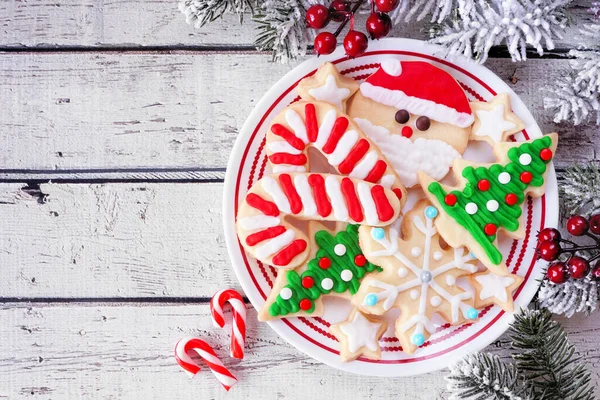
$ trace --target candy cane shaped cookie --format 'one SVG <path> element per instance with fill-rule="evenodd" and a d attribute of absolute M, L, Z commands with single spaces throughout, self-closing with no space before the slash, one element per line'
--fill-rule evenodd
<path fill-rule="evenodd" d="M 215 326 L 223 328 L 225 324 L 223 308 L 226 303 L 230 303 L 232 307 L 233 321 L 230 354 L 233 358 L 243 359 L 244 355 L 244 351 L 246 330 L 246 308 L 242 297 L 238 292 L 233 289 L 225 289 L 217 292 L 211 299 L 210 306 L 213 322 Z"/>
<path fill-rule="evenodd" d="M 307 236 L 298 228 L 285 221 L 284 217 L 293 216 L 298 219 L 335 221 L 374 226 L 383 226 L 392 223 L 398 216 L 401 208 L 400 201 L 394 192 L 378 184 L 336 175 L 313 173 L 282 173 L 264 177 L 250 189 L 240 206 L 236 223 L 238 236 L 245 250 L 260 261 L 279 268 L 290 269 L 299 266 L 307 257 L 309 253 Z"/>
<path fill-rule="evenodd" d="M 267 155 L 274 172 L 309 172 L 308 148 L 312 146 L 321 152 L 330 164 L 342 175 L 379 184 L 394 191 L 403 204 L 407 192 L 395 172 L 376 145 L 368 138 L 350 118 L 328 103 L 316 102 L 298 102 L 287 107 L 273 119 L 266 136 Z"/>
<path fill-rule="evenodd" d="M 199 338 L 187 337 L 182 339 L 176 344 L 175 351 L 175 356 L 176 360 L 186 373 L 193 377 L 201 370 L 200 366 L 193 360 L 189 354 L 192 351 L 198 354 L 207 364 L 215 376 L 227 391 L 238 382 L 237 380 L 218 358 L 212 348 L 205 342 Z"/>

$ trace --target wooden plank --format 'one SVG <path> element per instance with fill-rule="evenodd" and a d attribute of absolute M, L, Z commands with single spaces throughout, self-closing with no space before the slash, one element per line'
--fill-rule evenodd
<path fill-rule="evenodd" d="M 200 29 L 195 29 L 185 23 L 185 16 L 178 11 L 176 0 L 158 0 L 154 1 L 128 0 L 113 2 L 100 2 L 92 0 L 80 0 L 76 2 L 68 0 L 40 0 L 33 2 L 1 2 L 0 7 L 0 19 L 3 28 L 0 34 L 0 46 L 11 47 L 50 47 L 61 46 L 94 47 L 186 46 L 215 47 L 251 47 L 256 33 L 254 24 L 247 15 L 243 25 L 239 24 L 236 16 L 228 15 L 222 20 Z M 556 43 L 557 48 L 573 48 L 580 42 L 576 37 L 578 27 L 588 16 L 586 9 L 590 7 L 592 0 L 576 0 L 571 12 L 573 23 L 566 31 L 564 38 Z M 426 39 L 430 24 L 423 21 L 417 22 L 396 24 L 390 36 Z M 357 21 L 357 26 L 364 26 L 365 15 L 361 15 Z"/>
<path fill-rule="evenodd" d="M 0 170 L 53 171 L 176 168 L 204 169 L 224 168 L 240 127 L 258 100 L 291 67 L 270 63 L 269 59 L 254 53 L 216 53 L 188 52 L 167 54 L 142 52 L 138 53 L 0 53 L 0 97 L 15 100 L 6 104 L 0 116 L 0 141 L 5 145 L 0 157 Z M 566 60 L 532 60 L 524 64 L 514 64 L 504 58 L 489 61 L 489 67 L 509 83 L 529 106 L 545 131 L 555 130 L 549 111 L 543 110 L 541 87 L 562 74 L 568 66 Z M 594 158 L 600 144 L 593 140 L 598 129 L 591 126 L 574 127 L 565 125 L 560 127 L 562 134 L 557 165 Z"/>
<path fill-rule="evenodd" d="M 229 330 L 212 328 L 207 305 L 153 305 L 85 304 L 81 305 L 9 304 L 0 307 L 0 334 L 3 339 L 0 343 L 0 398 L 15 399 L 35 398 L 40 399 L 80 398 L 201 399 L 225 398 L 225 392 L 208 370 L 204 369 L 194 380 L 190 380 L 176 364 L 173 357 L 173 347 L 180 336 L 191 335 L 203 337 L 214 346 L 219 356 L 227 355 L 229 346 Z M 431 399 L 448 397 L 443 378 L 445 371 L 407 378 L 375 378 L 344 373 L 310 359 L 279 338 L 266 324 L 257 324 L 255 311 L 250 307 L 248 315 L 248 340 L 246 356 L 242 362 L 223 357 L 225 363 L 237 375 L 239 382 L 226 397 L 236 399 L 277 398 L 285 399 L 368 398 Z M 596 343 L 600 328 L 597 319 L 578 316 L 562 322 L 593 374 L 593 381 L 600 379 L 600 352 Z M 487 349 L 508 359 L 508 338 L 505 334 L 500 341 L 501 347 L 491 346 Z"/>

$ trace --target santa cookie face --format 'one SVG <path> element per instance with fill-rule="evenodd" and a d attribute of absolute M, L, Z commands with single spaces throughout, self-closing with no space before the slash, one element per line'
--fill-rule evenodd
<path fill-rule="evenodd" d="M 437 179 L 443 178 L 448 172 L 453 160 L 460 157 L 466 148 L 470 133 L 470 127 L 474 120 L 468 100 L 463 90 L 453 77 L 446 72 L 426 62 L 410 61 L 401 61 L 392 59 L 382 62 L 381 67 L 360 86 L 360 90 L 348 102 L 348 113 L 355 121 L 364 133 L 374 141 L 392 165 L 407 188 L 418 184 L 417 171 L 423 171 Z"/>

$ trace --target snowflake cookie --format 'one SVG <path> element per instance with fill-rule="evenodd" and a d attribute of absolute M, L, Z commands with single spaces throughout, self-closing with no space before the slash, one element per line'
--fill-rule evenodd
<path fill-rule="evenodd" d="M 400 220 L 385 228 L 362 226 L 359 230 L 359 240 L 365 256 L 371 263 L 381 266 L 383 272 L 368 274 L 363 281 L 357 295 L 353 297 L 353 303 L 364 312 L 380 316 L 392 308 L 400 308 L 401 314 L 395 325 L 396 334 L 405 352 L 411 354 L 419 347 L 436 331 L 437 327 L 432 321 L 433 314 L 437 314 L 453 325 L 476 319 L 479 313 L 473 306 L 473 296 L 456 285 L 456 278 L 477 272 L 476 260 L 473 254 L 462 247 L 454 249 L 444 245 L 434 226 L 434 220 L 438 214 L 438 210 L 423 199 L 405 216 L 401 224 L 402 232 L 400 230 Z"/>

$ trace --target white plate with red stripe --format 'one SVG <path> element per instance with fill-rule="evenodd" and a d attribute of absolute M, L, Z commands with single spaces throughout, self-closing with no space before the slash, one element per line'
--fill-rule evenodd
<path fill-rule="evenodd" d="M 244 124 L 231 154 L 226 174 L 224 196 L 224 227 L 227 246 L 234 270 L 246 295 L 257 310 L 262 307 L 275 279 L 276 272 L 274 268 L 258 263 L 242 249 L 236 234 L 235 221 L 238 206 L 251 186 L 265 174 L 270 172 L 264 146 L 264 139 L 270 120 L 297 97 L 296 86 L 301 79 L 312 74 L 326 61 L 334 63 L 340 72 L 361 82 L 376 69 L 382 60 L 391 55 L 399 59 L 427 61 L 449 72 L 464 88 L 469 100 L 488 100 L 498 93 L 510 93 L 514 113 L 525 122 L 526 129 L 514 138 L 519 141 L 540 137 L 542 133 L 526 106 L 502 80 L 486 68 L 469 61 L 448 61 L 437 56 L 439 49 L 423 42 L 405 39 L 386 39 L 369 43 L 369 49 L 363 56 L 347 60 L 341 47 L 329 56 L 310 59 L 292 70 L 276 83 L 261 99 Z M 324 317 L 290 318 L 268 322 L 272 329 L 296 348 L 310 356 L 333 367 L 355 373 L 377 376 L 404 376 L 420 374 L 444 368 L 463 356 L 482 349 L 504 333 L 512 320 L 512 315 L 501 310 L 498 306 L 488 307 L 481 311 L 479 320 L 474 323 L 457 326 L 442 325 L 414 355 L 405 355 L 391 329 L 381 338 L 382 360 L 376 361 L 360 358 L 347 364 L 340 361 L 339 344 L 329 332 L 329 326 L 345 319 L 350 309 L 349 303 L 338 298 L 325 297 L 325 313 Z M 514 295 L 515 309 L 526 308 L 538 289 L 538 280 L 542 277 L 543 263 L 536 262 L 534 251 L 536 232 L 545 227 L 555 227 L 558 219 L 558 198 L 555 174 L 552 167 L 548 176 L 546 193 L 543 197 L 527 201 L 524 208 L 526 236 L 520 241 L 501 238 L 500 247 L 510 271 L 524 277 L 524 282 Z M 491 150 L 485 142 L 471 142 L 463 158 L 478 161 L 493 161 Z M 388 312 L 390 321 L 398 316 Z"/>

